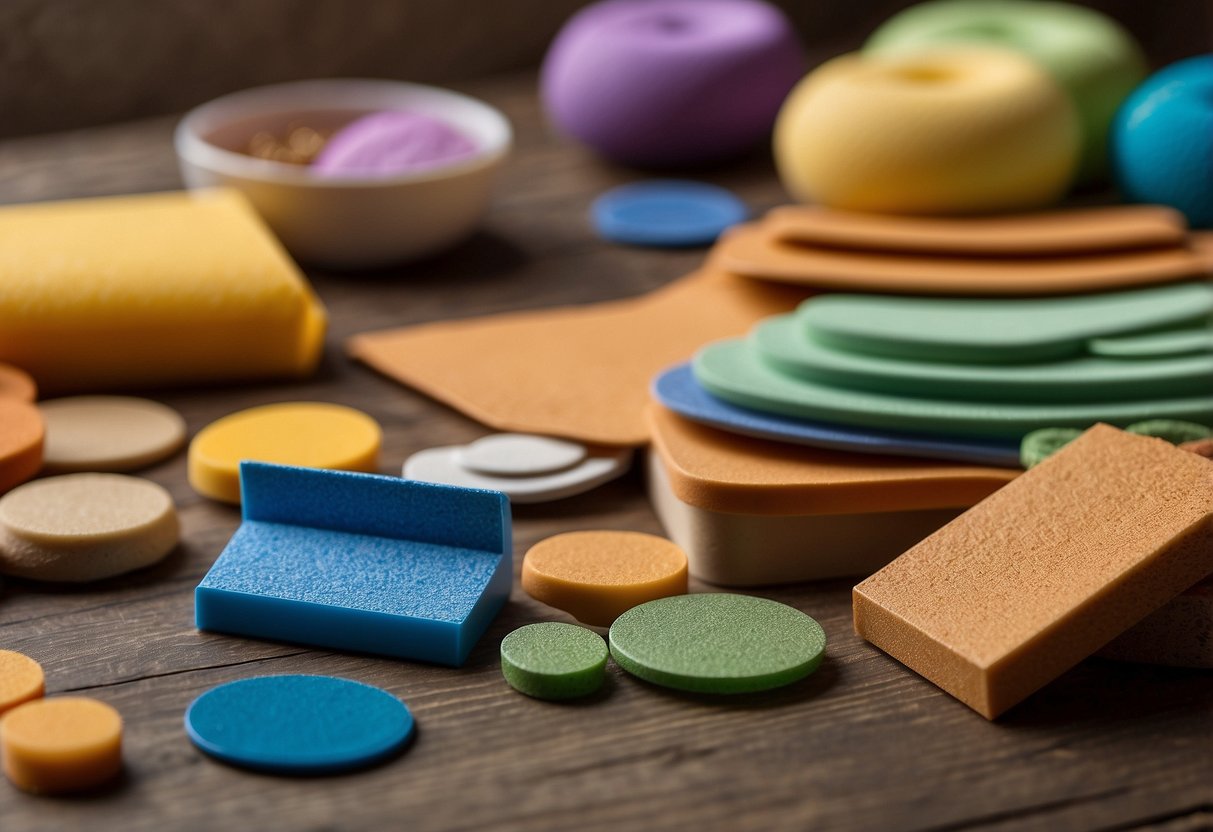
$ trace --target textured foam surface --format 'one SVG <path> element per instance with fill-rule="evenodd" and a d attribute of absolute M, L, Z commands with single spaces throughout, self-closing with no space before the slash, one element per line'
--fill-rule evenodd
<path fill-rule="evenodd" d="M 627 471 L 632 457 L 632 449 L 602 450 L 571 466 L 549 471 L 536 471 L 537 468 L 552 468 L 555 457 L 539 454 L 515 457 L 515 473 L 488 474 L 468 469 L 466 452 L 474 446 L 445 446 L 423 450 L 409 457 L 403 468 L 403 476 L 408 479 L 503 492 L 516 504 L 548 502 L 581 494 L 618 477 Z M 496 457 L 493 463 L 499 470 L 504 467 L 504 458 Z"/>
<path fill-rule="evenodd" d="M 613 658 L 623 669 L 649 682 L 685 691 L 712 693 L 739 693 L 765 690 L 793 683 L 816 670 L 825 652 L 826 635 L 816 620 L 793 608 L 768 599 L 732 594 L 694 594 L 661 599 L 641 605 L 620 616 L 610 628 L 610 649 Z"/>
<path fill-rule="evenodd" d="M 569 613 L 581 621 L 596 626 L 609 626 L 619 615 L 638 604 L 658 598 L 685 593 L 687 589 L 687 557 L 677 545 L 661 537 L 631 531 L 580 531 L 556 535 L 539 542 L 528 551 L 523 561 L 521 579 L 523 589 L 535 599 Z"/>
<path fill-rule="evenodd" d="M 195 592 L 196 624 L 201 629 L 460 666 L 508 597 L 512 580 L 509 501 L 501 494 L 372 475 L 245 462 L 241 467 L 244 521 Z"/>
<path fill-rule="evenodd" d="M 42 466 L 45 431 L 41 415 L 34 405 L 18 398 L 0 397 L 0 493 L 7 491 L 35 476 Z"/>
<path fill-rule="evenodd" d="M 717 244 L 716 265 L 743 276 L 827 290 L 917 295 L 974 296 L 1037 296 L 1109 291 L 1116 289 L 1173 282 L 1207 275 L 1208 267 L 1199 255 L 1185 246 L 1072 256 L 999 258 L 897 254 L 875 251 L 852 251 L 783 242 L 764 224 L 741 224 L 729 230 Z"/>
<path fill-rule="evenodd" d="M 557 622 L 542 622 L 524 626 L 508 634 L 501 643 L 501 664 L 503 676 L 510 685 L 520 692 L 539 699 L 562 700 L 582 697 L 597 691 L 604 681 L 608 650 L 605 641 L 596 633 L 583 627 Z"/>
<path fill-rule="evenodd" d="M 1053 426 L 1086 427 L 1098 421 L 1124 425 L 1150 417 L 1182 419 L 1199 422 L 1213 421 L 1213 390 L 1199 395 L 1132 401 L 1031 403 L 1013 402 L 986 403 L 939 398 L 915 398 L 836 387 L 783 374 L 762 360 L 745 340 L 731 340 L 711 344 L 697 353 L 692 364 L 696 379 L 710 393 L 739 406 L 802 418 L 881 429 L 949 432 L 961 436 L 1018 438 L 1035 429 Z"/>
<path fill-rule="evenodd" d="M 194 437 L 189 450 L 189 480 L 195 490 L 207 497 L 229 503 L 239 503 L 241 499 L 239 465 L 246 460 L 319 468 L 371 472 L 376 470 L 382 434 L 379 424 L 365 413 L 342 405 L 322 402 L 285 402 L 256 407 L 230 414 L 206 426 Z"/>
<path fill-rule="evenodd" d="M 40 665 L 31 658 L 15 651 L 0 650 L 0 715 L 26 702 L 43 697 L 44 692 L 44 674 Z"/>
<path fill-rule="evenodd" d="M 683 180 L 648 180 L 616 187 L 599 196 L 591 205 L 591 215 L 596 231 L 607 240 L 627 244 L 660 247 L 681 247 L 711 244 L 725 229 L 748 218 L 748 209 L 738 197 L 726 189 L 705 183 Z"/>
<path fill-rule="evenodd" d="M 327 774 L 369 766 L 395 755 L 408 741 L 414 732 L 414 718 L 403 702 L 380 688 L 341 678 L 310 675 L 282 675 L 250 678 L 214 687 L 194 700 L 185 713 L 185 729 L 192 742 L 206 754 L 233 765 L 279 774 Z"/>
<path fill-rule="evenodd" d="M 654 379 L 652 390 L 654 398 L 664 407 L 686 419 L 738 435 L 841 451 L 916 457 L 1014 467 L 1019 465 L 1018 446 L 1012 442 L 982 439 L 954 438 L 852 427 L 783 416 L 737 406 L 709 394 L 697 383 L 690 364 L 681 364 L 667 370 Z"/>
<path fill-rule="evenodd" d="M 413 386 L 497 430 L 553 435 L 590 443 L 637 446 L 648 442 L 643 416 L 651 378 L 665 367 L 688 358 L 703 342 L 744 333 L 756 320 L 790 309 L 805 296 L 803 292 L 744 280 L 708 268 L 643 297 L 588 306 L 523 312 L 463 321 L 441 322 L 357 335 L 346 344 L 351 355 L 400 382 Z"/>
<path fill-rule="evenodd" d="M 6 776 L 20 789 L 37 794 L 63 794 L 93 789 L 114 780 L 122 769 L 121 749 L 123 726 L 118 712 L 108 704 L 84 697 L 56 697 L 28 702 L 7 713 L 0 722 L 0 756 Z"/>
<path fill-rule="evenodd" d="M 1213 571 L 1213 463 L 1158 439 L 1138 436 L 1100 424 L 913 548 L 854 589 L 854 619 L 857 633 L 985 716 L 995 718 Z"/>
<path fill-rule="evenodd" d="M 1099 651 L 1099 655 L 1123 661 L 1197 668 L 1213 668 L 1213 576 L 1195 585 L 1154 612 L 1115 639 Z"/>
<path fill-rule="evenodd" d="M 764 222 L 776 240 L 863 251 L 998 256 L 1065 255 L 1184 245 L 1187 228 L 1183 215 L 1173 209 L 1156 205 L 1116 206 L 989 217 L 954 218 L 899 216 L 836 210 L 818 206 L 779 206 L 768 213 Z"/>
<path fill-rule="evenodd" d="M 152 400 L 115 396 L 80 396 L 43 401 L 38 405 L 47 429 L 43 458 L 44 471 L 59 473 L 81 471 L 110 472 L 130 471 L 149 466 L 175 453 L 185 441 L 186 429 L 184 419 L 173 409 Z"/>
<path fill-rule="evenodd" d="M 1000 300 L 912 298 L 835 294 L 809 300 L 797 311 L 796 319 L 810 331 L 814 339 L 833 348 L 907 359 L 1002 363 L 1053 360 L 1082 354 L 1085 340 L 1188 324 L 1207 324 L 1213 312 L 1213 284 L 1199 282 L 1074 297 Z"/>
<path fill-rule="evenodd" d="M 698 508 L 739 514 L 772 515 L 851 514 L 965 507 L 975 504 L 1017 476 L 1014 470 L 802 447 L 735 435 L 690 422 L 659 406 L 651 406 L 648 415 L 654 450 L 662 457 L 675 496 Z"/>
<path fill-rule="evenodd" d="M 41 479 L 25 484 L 0 499 L 0 572 L 37 580 L 63 582 L 92 582 L 149 566 L 165 557 L 178 543 L 179 527 L 175 506 L 167 490 L 150 480 L 108 473 L 81 473 Z"/>
<path fill-rule="evenodd" d="M 302 375 L 310 372 L 320 357 L 326 313 L 301 274 L 243 197 L 233 190 L 195 194 L 170 193 L 12 206 L 0 209 L 0 359 L 28 370 L 45 393 Z"/>

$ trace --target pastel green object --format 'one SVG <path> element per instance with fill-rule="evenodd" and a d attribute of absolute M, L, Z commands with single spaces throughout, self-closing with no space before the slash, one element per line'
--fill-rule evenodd
<path fill-rule="evenodd" d="M 948 299 L 836 294 L 809 299 L 796 313 L 816 341 L 833 349 L 914 360 L 966 363 L 1018 363 L 1061 360 L 1085 354 L 1087 341 L 1174 327 L 1208 328 L 1213 309 L 1213 283 L 1195 282 L 1102 294 L 1040 299 Z"/>
<path fill-rule="evenodd" d="M 1198 396 L 1213 388 L 1213 355 L 1200 354 L 1135 361 L 1093 356 L 1081 356 L 1056 362 L 1007 365 L 912 361 L 832 349 L 815 340 L 800 315 L 782 315 L 762 321 L 751 334 L 752 347 L 773 367 L 788 375 L 833 386 L 883 393 L 977 401 L 1045 402 L 1092 401 Z"/>
<path fill-rule="evenodd" d="M 1146 76 L 1147 67 L 1142 50 L 1130 33 L 1107 15 L 1071 3 L 1030 0 L 936 0 L 911 7 L 894 16 L 877 29 L 864 46 L 865 53 L 901 54 L 937 45 L 969 42 L 1009 48 L 1026 55 L 1052 76 L 1073 100 L 1082 127 L 1083 147 L 1079 181 L 1099 180 L 1107 172 L 1108 136 L 1115 113 L 1127 96 Z"/>
<path fill-rule="evenodd" d="M 605 641 L 596 633 L 586 628 L 559 622 L 543 622 L 524 626 L 508 634 L 501 643 L 501 665 L 503 676 L 513 688 L 526 695 L 545 700 L 564 700 L 582 697 L 595 692 L 603 683 L 608 652 Z"/>
<path fill-rule="evenodd" d="M 1187 442 L 1202 440 L 1213 436 L 1213 428 L 1201 424 L 1176 420 L 1156 419 L 1150 419 L 1127 426 L 1126 431 L 1132 433 L 1160 438 L 1177 445 Z"/>
<path fill-rule="evenodd" d="M 1134 401 L 1032 404 L 1012 402 L 988 403 L 900 396 L 834 387 L 784 374 L 764 361 L 746 340 L 726 340 L 702 348 L 693 360 L 694 375 L 699 384 L 711 394 L 736 405 L 761 411 L 846 425 L 858 425 L 907 431 L 940 432 L 958 436 L 1020 437 L 1037 428 L 1060 426 L 1085 428 L 1099 420 L 1121 426 L 1152 417 L 1203 422 L 1213 421 L 1213 390 L 1202 396 Z"/>
<path fill-rule="evenodd" d="M 1020 454 L 1021 462 L 1024 468 L 1031 468 L 1040 463 L 1057 451 L 1082 435 L 1083 431 L 1077 428 L 1042 428 L 1026 435 L 1022 441 Z"/>
<path fill-rule="evenodd" d="M 664 598 L 642 604 L 622 614 L 612 625 L 609 632 L 611 655 L 622 668 L 640 678 L 659 685 L 685 691 L 709 693 L 739 693 L 765 690 L 789 684 L 809 675 L 820 665 L 826 645 L 825 633 L 815 620 L 792 607 L 763 598 L 731 594 L 694 594 Z"/>
<path fill-rule="evenodd" d="M 1189 355 L 1203 353 L 1213 353 L 1213 325 L 1195 328 L 1170 330 L 1137 335 L 1093 339 L 1087 343 L 1087 351 L 1092 355 L 1124 359 L 1149 358 Z"/>

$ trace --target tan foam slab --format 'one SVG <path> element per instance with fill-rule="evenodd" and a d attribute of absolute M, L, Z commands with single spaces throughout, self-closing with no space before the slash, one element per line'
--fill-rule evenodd
<path fill-rule="evenodd" d="M 415 388 L 498 430 L 545 434 L 595 444 L 637 446 L 648 441 L 643 414 L 651 379 L 661 370 L 688 357 L 707 341 L 743 334 L 757 320 L 792 308 L 807 296 L 804 291 L 747 281 L 707 268 L 642 297 L 581 307 L 569 307 L 516 313 L 360 334 L 346 342 L 349 354 L 402 383 Z"/>
<path fill-rule="evenodd" d="M 961 219 L 893 216 L 835 210 L 818 206 L 789 205 L 775 208 L 765 216 L 764 225 L 777 240 L 825 247 L 869 251 L 959 255 L 1036 256 L 1053 254 L 1066 255 L 1185 245 L 1187 226 L 1183 215 L 1169 207 L 1152 205 L 1113 206 L 1096 208 Z"/>
<path fill-rule="evenodd" d="M 79 473 L 28 482 L 0 499 L 0 572 L 30 579 L 60 582 L 84 582 L 102 579 L 151 565 L 165 556 L 177 544 L 179 529 L 175 507 L 167 490 L 149 480 L 109 473 Z"/>
<path fill-rule="evenodd" d="M 906 458 L 843 452 L 787 444 L 739 436 L 690 422 L 653 403 L 646 412 L 655 452 L 661 455 L 672 492 L 682 501 L 710 511 L 773 516 L 882 512 L 969 507 L 1015 478 L 1014 470 Z"/>
<path fill-rule="evenodd" d="M 1195 668 L 1213 668 L 1213 578 L 1208 578 L 1167 603 L 1115 639 L 1099 652 L 1100 656 L 1123 661 Z"/>
<path fill-rule="evenodd" d="M 45 472 L 61 473 L 86 471 L 120 472 L 137 470 L 163 460 L 177 451 L 185 441 L 186 427 L 184 420 L 175 410 L 152 400 L 121 396 L 81 396 L 44 401 L 38 405 L 46 426 L 46 437 L 43 462 Z"/>
<path fill-rule="evenodd" d="M 904 294 L 994 296 L 1029 296 L 1091 292 L 1166 283 L 1209 274 L 1209 260 L 1184 246 L 1062 257 L 1008 258 L 896 254 L 874 251 L 850 251 L 783 242 L 764 224 L 751 223 L 732 227 L 717 244 L 713 258 L 719 266 L 738 275 L 826 290 Z"/>
<path fill-rule="evenodd" d="M 854 620 L 857 633 L 990 719 L 1006 711 L 1213 571 L 1213 463 L 1158 439 L 1126 433 L 1105 425 L 1099 425 L 914 547 L 854 589 Z"/>

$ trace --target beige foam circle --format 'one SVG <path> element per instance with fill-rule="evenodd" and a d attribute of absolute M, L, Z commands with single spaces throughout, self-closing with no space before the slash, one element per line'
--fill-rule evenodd
<path fill-rule="evenodd" d="M 44 401 L 38 405 L 47 429 L 43 458 L 44 471 L 56 473 L 88 471 L 103 472 L 125 472 L 146 467 L 170 456 L 183 445 L 186 434 L 185 420 L 174 410 L 158 402 L 139 398 L 115 396 L 81 396 Z"/>
<path fill-rule="evenodd" d="M 152 481 L 116 474 L 88 473 L 59 476 L 27 483 L 0 498 L 0 573 L 46 581 L 83 582 L 102 579 L 151 565 L 165 556 L 177 544 L 179 529 L 175 508 L 168 492 Z"/>

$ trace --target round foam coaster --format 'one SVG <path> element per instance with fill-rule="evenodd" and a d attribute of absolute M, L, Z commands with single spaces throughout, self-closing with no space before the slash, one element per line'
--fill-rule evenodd
<path fill-rule="evenodd" d="M 185 729 L 192 742 L 208 755 L 237 766 L 279 774 L 317 774 L 338 772 L 368 766 L 390 757 L 405 745 L 414 731 L 414 718 L 401 700 L 379 688 L 346 679 L 312 675 L 280 675 L 246 679 L 221 685 L 197 697 L 185 713 Z"/>
<path fill-rule="evenodd" d="M 36 384 L 32 377 L 23 370 L 8 364 L 0 363 L 0 398 L 9 398 L 31 403 L 37 399 L 37 389 Z"/>
<path fill-rule="evenodd" d="M 608 626 L 621 614 L 639 604 L 655 599 L 685 593 L 688 585 L 687 559 L 683 550 L 669 540 L 649 534 L 625 531 L 584 531 L 561 534 L 546 539 L 532 547 L 524 557 L 521 581 L 523 589 L 535 599 L 569 613 L 582 622 L 597 626 Z"/>
<path fill-rule="evenodd" d="M 35 476 L 41 468 L 44 442 L 44 427 L 41 415 L 34 405 L 16 398 L 0 397 L 0 494 Z"/>
<path fill-rule="evenodd" d="M 1042 428 L 1028 433 L 1021 442 L 1020 463 L 1025 469 L 1034 467 L 1059 450 L 1082 435 L 1083 431 L 1077 428 L 1057 427 L 1055 428 Z"/>
<path fill-rule="evenodd" d="M 121 770 L 122 721 L 117 711 L 107 704 L 85 697 L 56 697 L 28 702 L 7 713 L 0 722 L 0 753 L 5 774 L 20 789 L 37 794 L 59 794 L 89 790 L 113 780 Z"/>
<path fill-rule="evenodd" d="M 375 473 L 381 440 L 381 429 L 376 421 L 361 411 L 330 403 L 301 402 L 271 404 L 233 413 L 210 424 L 195 436 L 189 448 L 189 482 L 203 496 L 229 503 L 240 503 L 239 463 L 248 460 L 298 466 Z"/>
<path fill-rule="evenodd" d="M 605 641 L 596 633 L 583 627 L 557 622 L 543 622 L 524 626 L 508 634 L 501 644 L 501 664 L 503 676 L 513 688 L 526 695 L 545 700 L 563 700 L 583 697 L 596 691 L 604 680 L 608 651 Z"/>
<path fill-rule="evenodd" d="M 607 240 L 625 244 L 659 247 L 683 247 L 711 244 L 725 229 L 746 219 L 749 211 L 739 198 L 726 189 L 704 183 L 684 180 L 650 180 L 624 185 L 611 190 L 598 197 L 591 206 L 591 216 L 597 232 Z"/>
<path fill-rule="evenodd" d="M 101 579 L 149 566 L 167 555 L 178 542 L 179 527 L 174 505 L 169 493 L 155 482 L 117 474 L 87 473 L 58 476 L 28 483 L 0 498 L 0 572 L 37 580 L 67 582 L 83 582 Z"/>
<path fill-rule="evenodd" d="M 186 433 L 185 421 L 176 411 L 158 402 L 139 398 L 115 396 L 81 396 L 44 401 L 38 405 L 47 428 L 43 459 L 43 471 L 61 473 L 82 471 L 115 472 L 133 471 L 159 462 L 175 453 L 184 442 Z"/>
<path fill-rule="evenodd" d="M 41 698 L 44 694 L 44 674 L 40 665 L 32 659 L 18 652 L 0 649 L 0 715 L 26 702 Z"/>
<path fill-rule="evenodd" d="M 554 473 L 565 470 L 582 462 L 587 456 L 587 448 L 577 443 L 548 437 L 515 433 L 504 433 L 484 437 L 466 446 L 455 454 L 456 461 L 465 469 L 479 474 L 503 476 L 530 476 Z"/>
<path fill-rule="evenodd" d="M 621 615 L 609 629 L 611 655 L 620 666 L 637 677 L 656 684 L 685 691 L 713 693 L 736 693 L 758 691 L 787 685 L 813 672 L 820 664 L 827 643 L 823 629 L 814 619 L 791 607 L 764 598 L 730 594 L 693 594 L 661 599 L 638 606 Z"/>
<path fill-rule="evenodd" d="M 1213 437 L 1213 429 L 1203 424 L 1179 420 L 1159 419 L 1151 419 L 1128 425 L 1125 429 L 1127 432 L 1160 438 L 1177 445 L 1189 442 L 1195 442 Z"/>

